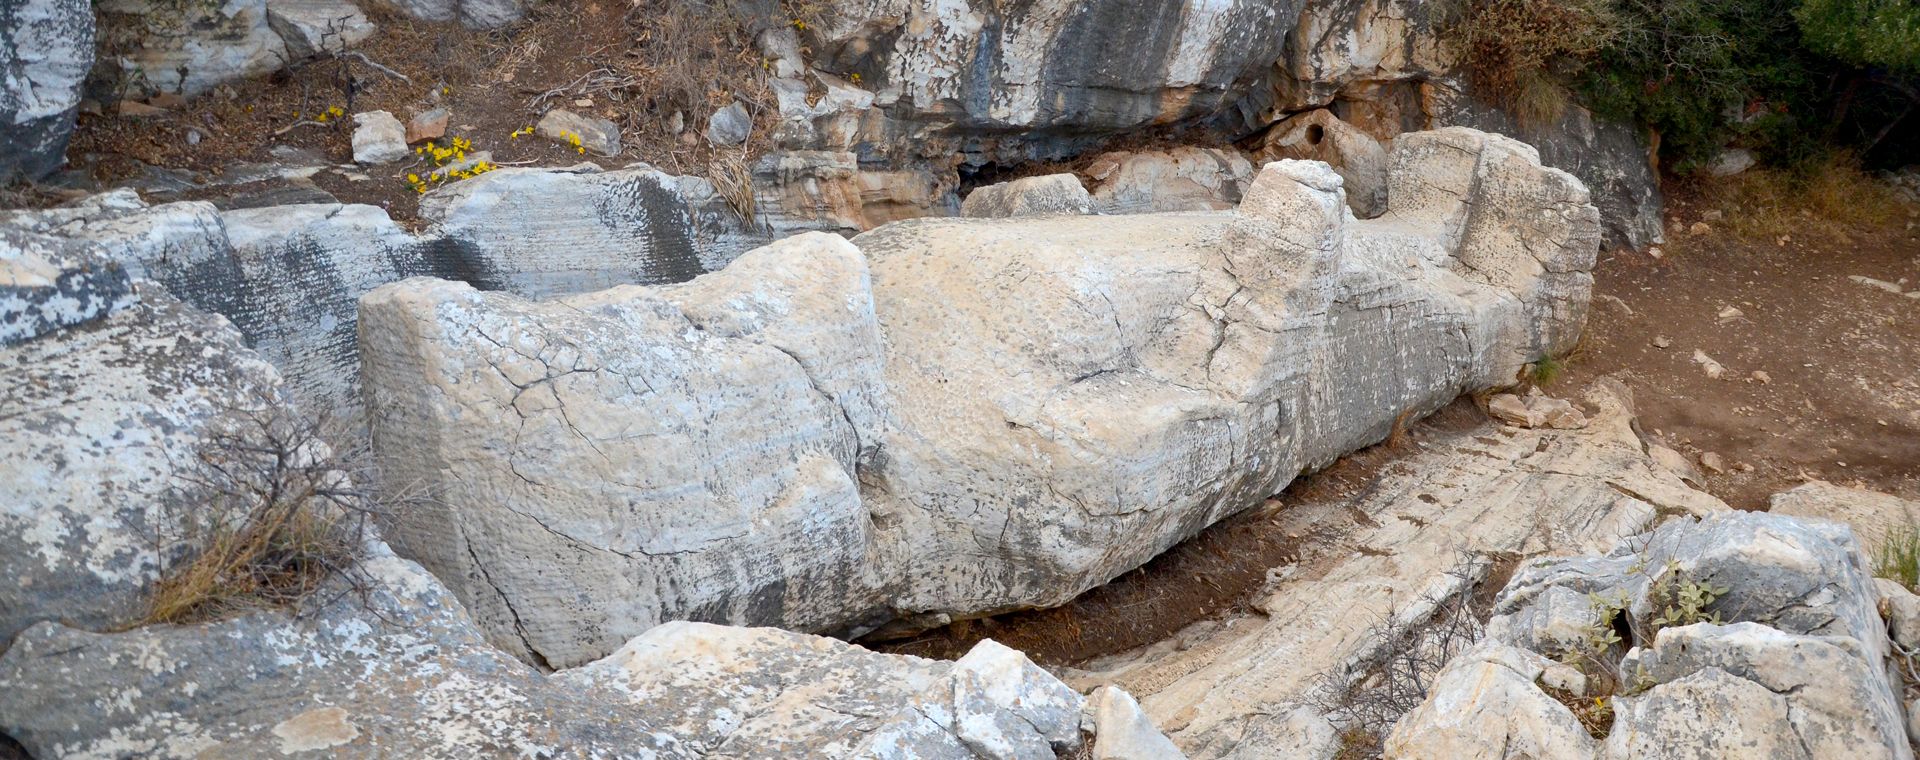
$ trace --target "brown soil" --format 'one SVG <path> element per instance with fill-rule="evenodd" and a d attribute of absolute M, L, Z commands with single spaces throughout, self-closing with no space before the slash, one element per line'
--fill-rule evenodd
<path fill-rule="evenodd" d="M 1852 281 L 1852 274 L 1905 284 L 1908 290 L 1920 290 L 1920 224 L 1920 208 L 1910 206 L 1882 226 L 1790 234 L 1790 240 L 1742 238 L 1721 230 L 1697 236 L 1670 228 L 1662 259 L 1638 252 L 1603 254 L 1596 270 L 1596 299 L 1585 342 L 1555 386 L 1578 387 L 1594 377 L 1617 373 L 1634 391 L 1641 430 L 1696 459 L 1708 452 L 1720 454 L 1729 468 L 1724 474 L 1704 470 L 1704 489 L 1741 509 L 1765 510 L 1768 496 L 1814 478 L 1920 499 L 1920 297 L 1907 298 Z M 1714 204 L 1683 187 L 1672 201 L 1668 214 L 1690 229 Z M 1726 367 L 1724 378 L 1714 381 L 1692 358 L 1697 349 Z M 1727 227 L 1742 209 L 1720 208 Z M 1739 316 L 1719 317 L 1729 307 L 1740 310 Z M 1671 342 L 1664 350 L 1653 343 L 1660 336 Z"/>
<path fill-rule="evenodd" d="M 567 166 L 587 161 L 610 169 L 642 161 L 676 173 L 703 174 L 716 152 L 700 135 L 708 115 L 737 95 L 750 103 L 760 125 L 745 152 L 757 153 L 764 144 L 771 111 L 759 57 L 742 25 L 731 20 L 674 36 L 688 52 L 661 50 L 664 23 L 693 24 L 684 15 L 650 12 L 668 2 L 597 1 L 535 4 L 527 21 L 502 31 L 483 32 L 370 10 L 380 30 L 355 50 L 407 78 L 404 82 L 352 58 L 312 61 L 268 77 L 231 84 L 150 117 L 122 117 L 109 102 L 103 114 L 82 114 L 68 160 L 100 183 L 120 183 L 155 167 L 184 170 L 202 181 L 215 180 L 240 163 L 271 163 L 276 145 L 302 149 L 335 164 L 351 164 L 352 113 L 384 109 L 402 120 L 440 106 L 450 107 L 448 137 L 464 138 L 501 165 Z M 314 176 L 315 183 L 342 201 L 381 206 L 401 222 L 415 218 L 418 193 L 407 184 L 408 173 L 426 175 L 432 167 L 424 159 L 363 169 L 364 179 L 330 171 Z M 601 157 L 536 136 L 511 136 L 531 125 L 551 106 L 610 119 L 622 126 L 624 149 L 619 157 Z M 694 73 L 704 76 L 702 90 L 671 99 L 659 96 Z M 673 112 L 682 111 L 687 136 L 677 138 L 666 127 Z M 345 112 L 320 124 L 293 126 L 335 107 Z M 189 143 L 189 130 L 199 133 L 199 142 Z"/>

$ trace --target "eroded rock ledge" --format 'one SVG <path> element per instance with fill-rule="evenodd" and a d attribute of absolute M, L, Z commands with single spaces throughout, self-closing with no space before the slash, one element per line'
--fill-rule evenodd
<path fill-rule="evenodd" d="M 362 299 L 360 330 L 374 440 L 395 482 L 422 483 L 442 505 L 394 528 L 395 544 L 450 582 L 496 643 L 558 667 L 586 662 L 663 620 L 692 619 L 854 633 L 904 617 L 908 626 L 1061 602 L 1132 568 L 1217 520 L 1257 503 L 1303 471 L 1386 436 L 1396 425 L 1474 389 L 1509 383 L 1525 363 L 1569 348 L 1584 318 L 1599 221 L 1579 181 L 1541 165 L 1530 147 L 1468 129 L 1404 135 L 1393 150 L 1388 212 L 1377 220 L 1353 220 L 1338 176 L 1318 162 L 1270 163 L 1236 212 L 1028 219 L 908 220 L 846 241 L 810 234 L 747 253 L 723 270 L 680 286 L 622 288 L 542 303 L 419 278 L 383 287 Z"/>

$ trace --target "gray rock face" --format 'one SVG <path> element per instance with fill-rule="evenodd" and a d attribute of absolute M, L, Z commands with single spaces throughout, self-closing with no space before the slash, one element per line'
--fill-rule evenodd
<path fill-rule="evenodd" d="M 442 576 L 492 580 L 455 586 L 496 639 L 563 665 L 600 657 L 646 625 L 678 618 L 856 632 L 901 615 L 920 625 L 1013 608 L 1058 604 L 1143 562 L 1205 526 L 1275 493 L 1298 473 L 1388 435 L 1397 417 L 1427 413 L 1466 390 L 1509 381 L 1527 360 L 1566 348 L 1577 333 L 1598 228 L 1573 179 L 1530 163 L 1531 152 L 1504 139 L 1460 129 L 1401 142 L 1393 167 L 1438 189 L 1398 194 L 1391 221 L 1352 222 L 1336 175 L 1320 163 L 1269 164 L 1235 213 L 912 220 L 856 237 L 862 258 L 818 235 L 781 242 L 687 286 L 616 290 L 539 306 L 443 284 L 401 283 L 363 301 L 362 333 L 370 402 L 381 408 L 373 441 L 390 468 L 435 490 L 453 523 L 418 535 L 463 535 L 471 551 L 399 543 Z M 699 455 L 664 459 L 661 447 Z"/>
<path fill-rule="evenodd" d="M 91 5 L 83 0 L 23 0 L 0 12 L 0 69 L 8 73 L 0 87 L 0 185 L 22 179 L 37 180 L 63 165 L 84 81 L 95 59 L 95 23 Z"/>
<path fill-rule="evenodd" d="M 456 760 L 505 752 L 535 757 L 762 758 L 784 757 L 1050 759 L 1080 747 L 1082 698 L 1014 651 L 987 641 L 954 663 L 872 653 L 838 641 L 775 630 L 678 623 L 655 627 L 606 659 L 548 676 L 485 644 L 456 601 L 432 576 L 376 546 L 363 569 L 368 591 L 323 596 L 333 602 L 295 618 L 275 611 L 193 626 L 159 626 L 103 635 L 43 622 L 20 634 L 0 662 L 0 728 L 38 757 L 136 756 L 158 758 L 317 756 L 349 758 L 403 757 Z"/>
<path fill-rule="evenodd" d="M 132 284 L 124 269 L 102 252 L 81 242 L 9 228 L 0 228 L 0 346 L 20 343 L 63 328 L 100 319 L 130 304 L 134 300 Z"/>
<path fill-rule="evenodd" d="M 1077 176 L 1070 174 L 1055 174 L 1018 179 L 975 189 L 963 202 L 961 216 L 977 218 L 995 218 L 1068 214 L 1086 214 L 1091 212 L 1091 199 Z"/>
<path fill-rule="evenodd" d="M 1889 538 L 1920 529 L 1920 502 L 1861 489 L 1844 487 L 1821 481 L 1812 481 L 1772 496 L 1769 501 L 1769 512 L 1776 514 L 1836 521 L 1847 524 L 1870 553 L 1880 550 Z"/>
<path fill-rule="evenodd" d="M 1496 602 L 1488 633 L 1499 642 L 1554 657 L 1565 652 L 1569 636 L 1600 622 L 1593 598 L 1623 599 L 1633 633 L 1618 671 L 1631 679 L 1631 690 L 1612 697 L 1613 726 L 1597 758 L 1687 757 L 1912 758 L 1902 706 L 1889 676 L 1887 627 L 1876 610 L 1880 598 L 1857 540 L 1844 525 L 1762 513 L 1724 512 L 1699 520 L 1670 520 L 1644 539 L 1627 540 L 1609 556 L 1531 561 L 1521 568 Z M 1464 734 L 1495 743 L 1511 733 L 1505 720 L 1463 720 L 1450 713 L 1446 693 L 1437 690 L 1423 707 L 1401 720 L 1388 744 L 1414 748 L 1406 757 L 1424 757 L 1439 735 Z M 1675 587 L 1683 580 L 1725 589 L 1706 609 L 1725 623 L 1686 621 L 1657 628 L 1650 621 L 1668 605 L 1655 589 Z M 1442 681 L 1479 667 L 1469 659 L 1450 664 Z"/>
<path fill-rule="evenodd" d="M 100 14 L 102 49 L 114 53 L 122 76 L 135 85 L 135 91 L 168 92 L 191 96 L 203 93 L 224 82 L 275 71 L 290 61 L 288 46 L 269 24 L 267 0 L 234 0 L 218 3 L 178 3 L 159 0 L 102 0 L 96 4 Z"/>
<path fill-rule="evenodd" d="M 525 7 L 524 0 L 374 0 L 380 4 L 422 20 L 443 22 L 458 20 L 465 26 L 481 29 L 494 29 L 506 26 L 524 17 Z"/>
<path fill-rule="evenodd" d="M 289 55 L 296 59 L 303 59 L 326 53 L 337 53 L 349 49 L 373 35 L 375 26 L 358 7 L 348 0 L 267 0 L 268 23 L 286 44 Z"/>
<path fill-rule="evenodd" d="M 1553 699 L 1536 685 L 1546 670 L 1556 665 L 1535 652 L 1489 642 L 1460 656 L 1432 682 L 1428 700 L 1401 720 L 1404 724 L 1422 727 L 1420 731 L 1394 731 L 1384 747 L 1383 757 L 1391 760 L 1437 758 L 1464 760 L 1592 760 L 1597 744 L 1566 706 Z"/>
<path fill-rule="evenodd" d="M 178 462 L 190 461 L 201 438 L 226 410 L 274 398 L 278 377 L 272 367 L 249 352 L 228 323 L 183 305 L 151 283 L 143 283 L 137 300 L 87 326 L 55 332 L 0 350 L 0 374 L 8 378 L 0 396 L 0 512 L 0 569 L 10 580 L 0 588 L 0 645 L 37 621 L 58 620 L 73 625 L 102 628 L 128 623 L 138 610 L 144 587 L 158 569 L 160 546 L 155 529 Z"/>
<path fill-rule="evenodd" d="M 629 282 L 675 282 L 720 266 L 765 239 L 763 233 L 747 231 L 704 180 L 676 177 L 645 168 L 610 172 L 501 170 L 443 188 L 425 198 L 423 214 L 441 223 L 417 235 L 401 229 L 380 209 L 365 205 L 311 204 L 222 211 L 203 201 L 149 206 L 126 189 L 92 197 L 72 206 L 38 211 L 0 212 L 0 235 L 9 240 L 60 239 L 60 250 L 79 245 L 108 253 L 133 276 L 154 279 L 188 303 L 232 320 L 251 345 L 280 367 L 295 395 L 311 407 L 357 417 L 360 405 L 355 329 L 357 298 L 379 285 L 421 275 L 463 281 L 485 290 L 507 290 L 533 296 L 564 294 Z"/>
<path fill-rule="evenodd" d="M 874 0 L 837 6 L 823 29 L 810 30 L 819 67 L 843 75 L 858 74 L 897 135 L 960 136 L 987 161 L 1057 153 L 1063 142 L 1091 133 L 1107 133 L 1208 115 L 1235 101 L 1278 57 L 1301 6 L 1296 0 L 1235 0 L 1201 5 L 1177 0 L 1079 2 L 1051 0 L 1010 5 L 972 0 L 944 3 L 927 0 Z M 885 140 L 889 150 L 918 155 L 919 140 Z"/>

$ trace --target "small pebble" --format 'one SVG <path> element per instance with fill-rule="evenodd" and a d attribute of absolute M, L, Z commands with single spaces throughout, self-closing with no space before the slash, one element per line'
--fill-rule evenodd
<path fill-rule="evenodd" d="M 1665 336 L 1657 336 L 1652 340 L 1652 344 L 1657 348 L 1665 349 L 1672 345 L 1672 340 Z"/>

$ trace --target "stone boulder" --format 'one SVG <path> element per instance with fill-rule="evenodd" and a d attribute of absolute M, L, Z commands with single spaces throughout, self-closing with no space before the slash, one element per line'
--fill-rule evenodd
<path fill-rule="evenodd" d="M 1382 756 L 1388 760 L 1425 760 L 1432 757 L 1459 760 L 1593 760 L 1597 743 L 1566 706 L 1550 697 L 1537 685 L 1545 672 L 1560 665 L 1533 652 L 1491 642 L 1459 656 L 1431 683 L 1428 699 L 1401 720 L 1421 729 L 1417 731 L 1396 731 L 1387 739 Z"/>
<path fill-rule="evenodd" d="M 399 549 L 449 579 L 497 642 L 562 665 L 604 656 L 633 633 L 667 619 L 694 619 L 858 634 L 897 617 L 908 628 L 1023 607 L 1056 605 L 1135 567 L 1215 521 L 1257 504 L 1303 471 L 1322 466 L 1468 391 L 1509 382 L 1528 361 L 1566 349 L 1578 332 L 1598 229 L 1574 182 L 1505 139 L 1460 129 L 1398 146 L 1394 166 L 1459 193 L 1406 193 L 1389 220 L 1352 221 L 1337 176 L 1322 163 L 1271 163 L 1234 213 L 907 220 L 855 237 L 858 255 L 826 237 L 801 237 L 743 256 L 730 268 L 679 287 L 625 288 L 538 305 L 444 283 L 405 282 L 365 298 L 360 321 L 368 404 L 379 408 L 373 440 L 389 470 L 436 493 L 445 525 L 395 535 Z M 1465 213 L 1494 200 L 1510 206 L 1498 213 Z"/>
<path fill-rule="evenodd" d="M 295 395 L 313 409 L 337 410 L 344 419 L 360 416 L 359 363 L 355 341 L 357 298 L 380 285 L 415 276 L 434 276 L 534 296 L 559 295 L 629 282 L 674 282 L 722 265 L 766 238 L 740 224 L 705 180 L 638 169 L 603 173 L 562 170 L 501 170 L 442 188 L 423 198 L 424 214 L 441 223 L 416 234 L 403 229 L 378 207 L 332 203 L 265 206 L 227 210 L 199 201 L 150 205 L 125 188 L 49 210 L 0 211 L 0 240 L 46 241 L 61 251 L 83 248 L 108 254 L 128 274 L 158 281 L 184 302 L 231 319 L 251 346 L 279 366 Z M 80 267 L 79 271 L 110 278 L 109 269 Z M 60 295 L 49 306 L 65 309 L 72 305 Z"/>
<path fill-rule="evenodd" d="M 1231 209 L 1239 204 L 1254 176 L 1254 167 L 1238 151 L 1184 146 L 1169 151 L 1121 152 L 1103 154 L 1094 158 L 1085 171 L 1093 181 L 1091 189 L 1094 211 L 1103 214 L 1127 214 Z"/>
<path fill-rule="evenodd" d="M 184 3 L 155 0 L 101 0 L 94 4 L 99 12 L 102 54 L 109 55 L 120 76 L 134 85 L 134 91 L 163 92 L 191 96 L 204 93 L 225 82 L 276 71 L 292 60 L 286 43 L 269 23 L 268 0 L 233 0 L 217 3 Z"/>
<path fill-rule="evenodd" d="M 157 758 L 254 757 L 309 754 L 343 758 L 403 757 L 452 760 L 505 753 L 538 757 L 767 758 L 781 757 L 1049 759 L 1074 753 L 1088 742 L 1081 730 L 1082 697 L 1013 651 L 987 640 L 955 663 L 872 653 L 839 641 L 776 630 L 679 623 L 657 626 L 603 660 L 547 676 L 485 643 L 454 598 L 429 574 L 375 545 L 351 588 L 336 583 L 319 597 L 330 601 L 299 616 L 268 610 L 217 622 L 95 634 L 48 621 L 27 629 L 0 658 L 0 729 L 37 757 L 134 756 Z"/>
<path fill-rule="evenodd" d="M 1063 214 L 1086 214 L 1091 212 L 1091 199 L 1078 177 L 1072 174 L 1054 174 L 1020 179 L 978 188 L 968 195 L 962 205 L 961 216 L 977 218 L 999 218 L 1021 216 L 1039 216 Z"/>
<path fill-rule="evenodd" d="M 348 0 L 267 0 L 268 23 L 286 44 L 289 55 L 297 61 L 325 54 L 335 54 L 351 49 L 372 36 L 376 27 L 358 7 Z"/>
<path fill-rule="evenodd" d="M 62 166 L 81 96 L 82 86 L 95 61 L 95 21 L 91 4 L 83 0 L 28 0 L 12 3 L 0 23 L 0 69 L 9 72 L 0 90 L 0 184 L 40 179 Z"/>
<path fill-rule="evenodd" d="M 458 21 L 468 27 L 480 29 L 495 29 L 509 25 L 521 19 L 525 12 L 525 0 L 374 0 L 378 4 L 422 20 L 439 22 Z"/>
<path fill-rule="evenodd" d="M 1367 219 L 1379 216 L 1387 210 L 1387 152 L 1375 138 L 1341 120 L 1329 110 L 1321 109 L 1291 117 L 1273 126 L 1264 140 L 1257 157 L 1264 161 L 1287 159 L 1318 160 L 1329 164 L 1343 177 L 1349 203 L 1357 217 Z"/>
<path fill-rule="evenodd" d="M 1696 520 L 1673 519 L 1644 537 L 1625 540 L 1610 556 L 1535 560 L 1523 565 L 1495 603 L 1488 631 L 1493 641 L 1550 657 L 1566 657 L 1592 629 L 1604 627 L 1621 632 L 1624 654 L 1614 671 L 1630 681 L 1608 698 L 1613 723 L 1597 758 L 1682 757 L 1912 758 L 1903 708 L 1890 674 L 1887 626 L 1878 613 L 1880 598 L 1859 543 L 1845 525 L 1778 515 L 1731 511 Z M 1416 746 L 1443 726 L 1496 742 L 1510 730 L 1505 720 L 1458 721 L 1445 705 L 1446 692 L 1434 691 L 1425 705 L 1402 719 L 1389 742 Z M 1710 601 L 1696 616 L 1661 621 L 1688 585 L 1709 590 Z M 1478 663 L 1467 657 L 1448 664 L 1441 681 L 1475 672 Z"/>
<path fill-rule="evenodd" d="M 240 335 L 223 319 L 189 308 L 152 283 L 143 282 L 135 299 L 122 298 L 120 308 L 84 326 L 45 334 L 24 343 L 0 349 L 0 374 L 9 378 L 0 395 L 0 513 L 0 569 L 10 581 L 0 588 L 0 646 L 39 620 L 108 629 L 137 619 L 145 586 L 156 574 L 164 547 L 157 538 L 179 463 L 191 461 L 202 439 L 229 410 L 273 402 L 277 395 L 278 373 L 241 344 Z"/>
<path fill-rule="evenodd" d="M 440 505 L 391 526 L 396 546 L 447 579 L 501 646 L 561 667 L 604 656 L 617 643 L 668 620 L 697 619 L 823 630 L 844 627 L 880 605 L 872 518 L 860 501 L 855 461 L 874 440 L 885 404 L 878 368 L 879 339 L 863 260 L 844 239 L 816 232 L 751 252 L 716 274 L 660 290 L 632 287 L 537 303 L 444 281 L 406 281 L 376 290 L 362 299 L 360 333 L 373 435 L 389 477 L 430 487 Z"/>

